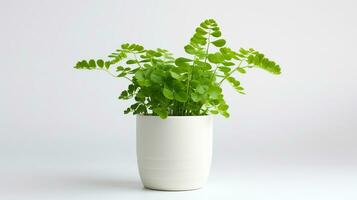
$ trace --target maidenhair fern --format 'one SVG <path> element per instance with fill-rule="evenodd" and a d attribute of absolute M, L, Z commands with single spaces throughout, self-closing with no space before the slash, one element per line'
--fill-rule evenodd
<path fill-rule="evenodd" d="M 238 73 L 245 74 L 247 69 L 252 68 L 259 68 L 267 71 L 273 74 L 280 74 L 281 72 L 279 65 L 265 57 L 263 54 L 251 48 L 249 49 L 240 48 L 237 52 L 228 47 L 219 27 L 214 19 L 208 19 L 203 22 L 196 28 L 195 33 L 188 44 L 184 47 L 185 52 L 191 55 L 188 57 L 180 57 L 176 58 L 168 51 L 163 49 L 149 50 L 138 44 L 124 44 L 113 53 L 108 56 L 110 60 L 84 60 L 77 62 L 75 69 L 102 70 L 115 77 L 127 79 L 130 82 L 127 89 L 120 94 L 119 99 L 127 100 L 132 98 L 136 102 L 124 111 L 125 114 L 132 112 L 134 114 L 153 115 L 157 115 L 163 118 L 170 116 L 191 116 L 196 115 L 219 114 L 229 118 L 228 108 L 223 95 L 221 85 L 226 82 L 233 86 L 238 93 L 244 94 L 244 89 L 236 78 Z"/>

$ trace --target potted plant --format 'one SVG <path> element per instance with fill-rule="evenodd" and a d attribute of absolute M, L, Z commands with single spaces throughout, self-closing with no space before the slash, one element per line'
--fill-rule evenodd
<path fill-rule="evenodd" d="M 183 50 L 190 56 L 176 58 L 168 51 L 163 49 L 149 50 L 138 44 L 124 44 L 112 54 L 108 55 L 109 59 L 105 61 L 101 59 L 96 60 L 92 59 L 79 61 L 75 66 L 76 69 L 97 70 L 102 70 L 115 77 L 127 79 L 129 83 L 128 87 L 120 94 L 119 99 L 127 100 L 134 99 L 134 103 L 124 111 L 125 114 L 132 113 L 136 115 L 137 133 L 137 157 L 139 172 L 143 185 L 148 188 L 160 190 L 185 190 L 198 189 L 206 182 L 210 169 L 212 145 L 212 115 L 219 114 L 229 118 L 228 106 L 225 101 L 221 86 L 226 82 L 233 86 L 238 93 L 244 94 L 244 89 L 236 77 L 237 73 L 245 74 L 247 69 L 254 68 L 261 68 L 273 74 L 280 74 L 281 70 L 278 64 L 268 59 L 261 53 L 251 48 L 247 49 L 241 48 L 237 51 L 228 47 L 225 40 L 221 36 L 221 31 L 215 20 L 209 19 L 204 21 L 195 29 L 195 33 Z"/>

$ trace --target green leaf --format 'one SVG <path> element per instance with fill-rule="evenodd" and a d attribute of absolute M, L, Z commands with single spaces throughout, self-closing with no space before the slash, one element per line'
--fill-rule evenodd
<path fill-rule="evenodd" d="M 146 114 L 147 113 L 147 109 L 145 105 L 141 104 L 140 104 L 133 113 L 134 114 L 138 114 L 142 113 Z"/>
<path fill-rule="evenodd" d="M 97 61 L 97 65 L 99 68 L 103 68 L 104 66 L 104 61 L 100 59 L 98 60 Z"/>
<path fill-rule="evenodd" d="M 138 70 L 135 74 L 135 78 L 139 81 L 144 81 L 145 79 L 144 74 L 142 70 Z"/>
<path fill-rule="evenodd" d="M 86 60 L 82 60 L 82 61 L 77 62 L 75 67 L 73 68 L 80 69 L 90 69 L 87 61 Z"/>
<path fill-rule="evenodd" d="M 236 89 L 239 91 L 243 91 L 245 89 L 242 87 L 237 87 Z"/>
<path fill-rule="evenodd" d="M 221 63 L 225 60 L 222 54 L 218 52 L 216 53 L 207 55 L 209 56 L 207 57 L 210 62 L 213 63 L 218 64 L 216 63 Z"/>
<path fill-rule="evenodd" d="M 167 118 L 168 114 L 168 111 L 164 108 L 155 108 L 154 107 L 153 112 L 160 116 L 160 118 L 164 119 Z"/>
<path fill-rule="evenodd" d="M 240 48 L 239 51 L 241 54 L 246 55 L 249 53 L 248 51 L 242 48 Z"/>
<path fill-rule="evenodd" d="M 92 59 L 88 61 L 90 62 L 88 63 L 90 68 L 94 68 L 92 69 L 96 68 L 96 64 L 95 60 Z"/>
<path fill-rule="evenodd" d="M 128 107 L 125 111 L 124 109 L 124 114 L 127 114 L 131 112 L 130 106 L 129 109 Z"/>
<path fill-rule="evenodd" d="M 231 115 L 227 112 L 222 112 L 221 114 L 226 118 L 227 118 Z"/>
<path fill-rule="evenodd" d="M 188 97 L 187 93 L 183 91 L 178 91 L 180 92 L 175 93 L 174 97 L 175 99 L 176 100 L 183 103 L 187 101 Z"/>
<path fill-rule="evenodd" d="M 138 62 L 135 60 L 128 60 L 127 59 L 126 64 L 134 64 Z"/>
<path fill-rule="evenodd" d="M 234 66 L 236 64 L 232 62 L 223 62 L 222 64 L 226 66 Z"/>
<path fill-rule="evenodd" d="M 191 45 L 186 45 L 184 48 L 186 53 L 193 55 L 194 55 L 196 51 L 195 50 Z"/>
<path fill-rule="evenodd" d="M 217 27 L 210 28 L 214 31 L 219 31 L 221 29 L 218 27 Z"/>
<path fill-rule="evenodd" d="M 125 70 L 124 69 L 124 67 L 122 66 L 118 66 L 116 69 L 117 72 Z"/>
<path fill-rule="evenodd" d="M 155 83 L 161 84 L 163 81 L 163 79 L 165 75 L 163 71 L 159 70 L 154 70 L 150 75 L 150 80 Z"/>
<path fill-rule="evenodd" d="M 224 73 L 229 73 L 231 69 L 230 68 L 225 66 L 220 66 L 222 67 L 218 67 L 220 71 L 222 71 Z"/>
<path fill-rule="evenodd" d="M 259 51 L 254 51 L 253 55 L 249 55 L 247 61 L 248 64 L 253 65 L 257 67 L 265 70 L 273 74 L 277 74 L 277 75 L 281 73 L 281 69 L 280 66 L 273 61 L 272 61 L 267 58 L 265 58 L 264 54 L 257 52 Z"/>
<path fill-rule="evenodd" d="M 128 43 L 124 43 L 126 44 L 122 44 L 121 47 L 123 49 L 128 49 L 129 45 Z"/>
<path fill-rule="evenodd" d="M 180 79 L 181 78 L 180 74 L 177 73 L 173 71 L 170 71 L 171 78 L 172 77 L 175 79 Z"/>
<path fill-rule="evenodd" d="M 166 87 L 164 87 L 163 91 L 163 95 L 168 99 L 172 100 L 174 97 L 173 92 L 171 90 Z"/>
<path fill-rule="evenodd" d="M 162 55 L 163 54 L 159 52 L 155 52 L 154 55 L 156 57 L 161 57 Z"/>
<path fill-rule="evenodd" d="M 204 62 L 197 60 L 195 60 L 194 63 L 195 66 L 199 67 L 203 70 L 210 70 L 212 68 L 211 64 L 207 63 L 208 62 Z"/>
<path fill-rule="evenodd" d="M 186 66 L 188 62 L 190 62 L 193 60 L 185 58 L 181 57 L 180 57 L 175 60 L 175 64 L 178 66 Z"/>
<path fill-rule="evenodd" d="M 120 75 L 119 73 L 117 77 L 123 77 L 127 75 L 129 73 L 127 73 L 124 71 L 120 73 Z"/>
<path fill-rule="evenodd" d="M 199 94 L 195 93 L 191 93 L 191 98 L 193 102 L 199 102 L 201 99 Z"/>
<path fill-rule="evenodd" d="M 202 35 L 195 34 L 194 37 L 191 38 L 191 42 L 195 44 L 204 45 L 208 44 L 207 43 L 207 39 L 201 36 Z"/>
<path fill-rule="evenodd" d="M 207 91 L 205 90 L 208 90 L 208 86 L 200 85 L 199 84 L 196 88 L 196 90 L 199 94 L 203 94 Z"/>
<path fill-rule="evenodd" d="M 215 31 L 210 34 L 215 37 L 220 37 L 221 36 L 221 32 L 219 31 Z"/>
<path fill-rule="evenodd" d="M 199 27 L 197 27 L 196 30 L 196 32 L 203 35 L 207 34 L 207 32 L 203 29 Z"/>
<path fill-rule="evenodd" d="M 226 43 L 227 42 L 223 39 L 218 39 L 220 40 L 213 41 L 212 44 L 217 47 L 221 47 L 225 45 Z"/>
<path fill-rule="evenodd" d="M 112 63 L 108 61 L 106 62 L 105 63 L 105 68 L 108 69 L 109 69 L 109 68 L 111 64 Z"/>
<path fill-rule="evenodd" d="M 228 77 L 227 80 L 231 83 L 234 88 L 238 87 L 239 85 L 240 87 L 240 82 L 233 77 Z"/>
<path fill-rule="evenodd" d="M 133 50 L 135 49 L 137 45 L 135 44 L 130 44 L 128 48 L 128 49 Z"/>
<path fill-rule="evenodd" d="M 235 59 L 237 58 L 236 53 L 237 52 L 232 51 L 231 49 L 226 47 L 222 47 L 221 49 L 220 47 L 220 51 L 226 60 L 231 60 L 229 59 L 235 58 Z"/>
<path fill-rule="evenodd" d="M 144 47 L 140 45 L 137 45 L 134 49 L 134 50 L 139 51 L 145 50 L 144 49 Z"/>
<path fill-rule="evenodd" d="M 226 104 L 220 104 L 218 107 L 218 109 L 222 111 L 225 111 L 230 107 Z"/>
<path fill-rule="evenodd" d="M 120 99 L 124 99 L 125 100 L 129 98 L 129 95 L 127 91 L 125 89 L 124 92 L 123 90 L 118 98 Z"/>
<path fill-rule="evenodd" d="M 140 104 L 139 103 L 135 103 L 130 106 L 130 107 L 132 110 L 136 110 Z"/>
<path fill-rule="evenodd" d="M 196 33 L 196 35 L 195 33 L 193 37 L 200 40 L 206 40 L 206 36 L 205 38 L 203 35 Z"/>
<path fill-rule="evenodd" d="M 118 75 L 116 76 L 119 77 L 123 77 L 127 75 L 127 73 L 126 72 L 122 72 Z"/>
<path fill-rule="evenodd" d="M 133 93 L 136 89 L 135 85 L 131 84 L 128 86 L 128 93 L 133 94 Z"/>
<path fill-rule="evenodd" d="M 211 110 L 210 113 L 213 114 L 217 114 L 220 113 L 216 110 Z"/>
<path fill-rule="evenodd" d="M 211 87 L 210 89 L 209 87 L 208 93 L 210 97 L 211 98 L 216 100 L 221 98 L 222 94 L 221 96 L 222 89 L 219 87 Z"/>
<path fill-rule="evenodd" d="M 208 19 L 208 22 L 212 25 L 217 25 L 215 20 L 213 19 Z"/>
<path fill-rule="evenodd" d="M 247 73 L 245 72 L 247 71 L 243 68 L 237 68 L 237 71 L 243 74 Z"/>
<path fill-rule="evenodd" d="M 205 28 L 203 29 L 208 29 L 208 27 L 203 21 L 200 25 L 200 27 Z"/>

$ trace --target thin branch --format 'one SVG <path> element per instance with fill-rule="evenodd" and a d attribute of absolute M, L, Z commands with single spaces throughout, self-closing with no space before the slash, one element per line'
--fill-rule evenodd
<path fill-rule="evenodd" d="M 142 67 L 139 61 L 136 56 L 136 53 L 132 52 L 131 53 L 133 54 L 136 61 L 139 67 L 142 68 Z"/>
<path fill-rule="evenodd" d="M 211 33 L 209 29 L 208 33 L 207 46 L 206 51 L 206 55 L 204 63 L 205 62 L 206 64 L 208 56 L 208 55 L 210 44 L 210 39 Z"/>
<path fill-rule="evenodd" d="M 219 85 L 221 85 L 224 80 L 229 77 L 230 77 L 230 75 L 238 69 L 241 65 L 243 61 L 242 59 L 236 68 L 235 68 L 228 74 L 219 82 Z"/>
<path fill-rule="evenodd" d="M 101 69 L 95 69 L 98 70 L 102 70 L 103 71 L 104 70 L 105 71 L 111 76 L 115 78 L 118 78 L 118 76 L 117 76 L 111 72 L 107 69 L 105 68 L 106 69 L 103 68 Z M 124 78 L 132 82 L 132 81 L 129 77 L 125 76 L 122 77 Z"/>

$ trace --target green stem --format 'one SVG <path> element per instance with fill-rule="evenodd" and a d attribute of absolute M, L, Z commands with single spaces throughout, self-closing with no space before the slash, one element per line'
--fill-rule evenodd
<path fill-rule="evenodd" d="M 134 58 L 136 61 L 139 67 L 142 68 L 142 67 L 139 61 L 136 56 L 136 53 L 132 52 L 131 52 L 134 56 Z"/>
<path fill-rule="evenodd" d="M 183 105 L 184 108 L 183 115 L 187 115 L 185 114 L 189 111 L 186 108 L 186 103 L 188 104 L 190 100 L 190 82 L 192 78 L 192 72 L 194 67 L 194 62 L 193 62 L 191 69 L 191 73 L 189 74 L 188 75 L 187 84 L 187 88 L 186 93 L 188 97 L 187 103 L 186 101 Z M 194 57 L 194 61 L 196 60 L 197 59 L 195 55 Z"/>
<path fill-rule="evenodd" d="M 229 77 L 230 77 L 230 75 L 238 69 L 241 65 L 243 61 L 244 60 L 241 60 L 237 67 L 233 69 L 230 73 L 225 76 L 224 77 L 219 83 L 220 86 L 224 80 Z"/>
<path fill-rule="evenodd" d="M 96 69 L 99 70 L 103 70 L 107 72 L 107 73 L 113 77 L 117 78 L 119 78 L 107 69 L 103 69 L 105 68 L 101 69 Z M 132 80 L 128 77 L 124 76 L 123 78 L 125 78 L 130 81 L 132 82 Z"/>
<path fill-rule="evenodd" d="M 217 70 L 219 66 L 218 64 L 217 64 L 215 69 L 211 77 L 211 80 L 214 76 L 218 76 L 220 75 L 216 75 Z"/>
<path fill-rule="evenodd" d="M 206 64 L 208 56 L 208 55 L 210 44 L 210 38 L 211 34 L 209 30 L 208 33 L 207 44 L 206 51 L 206 55 L 204 63 L 205 62 Z"/>

